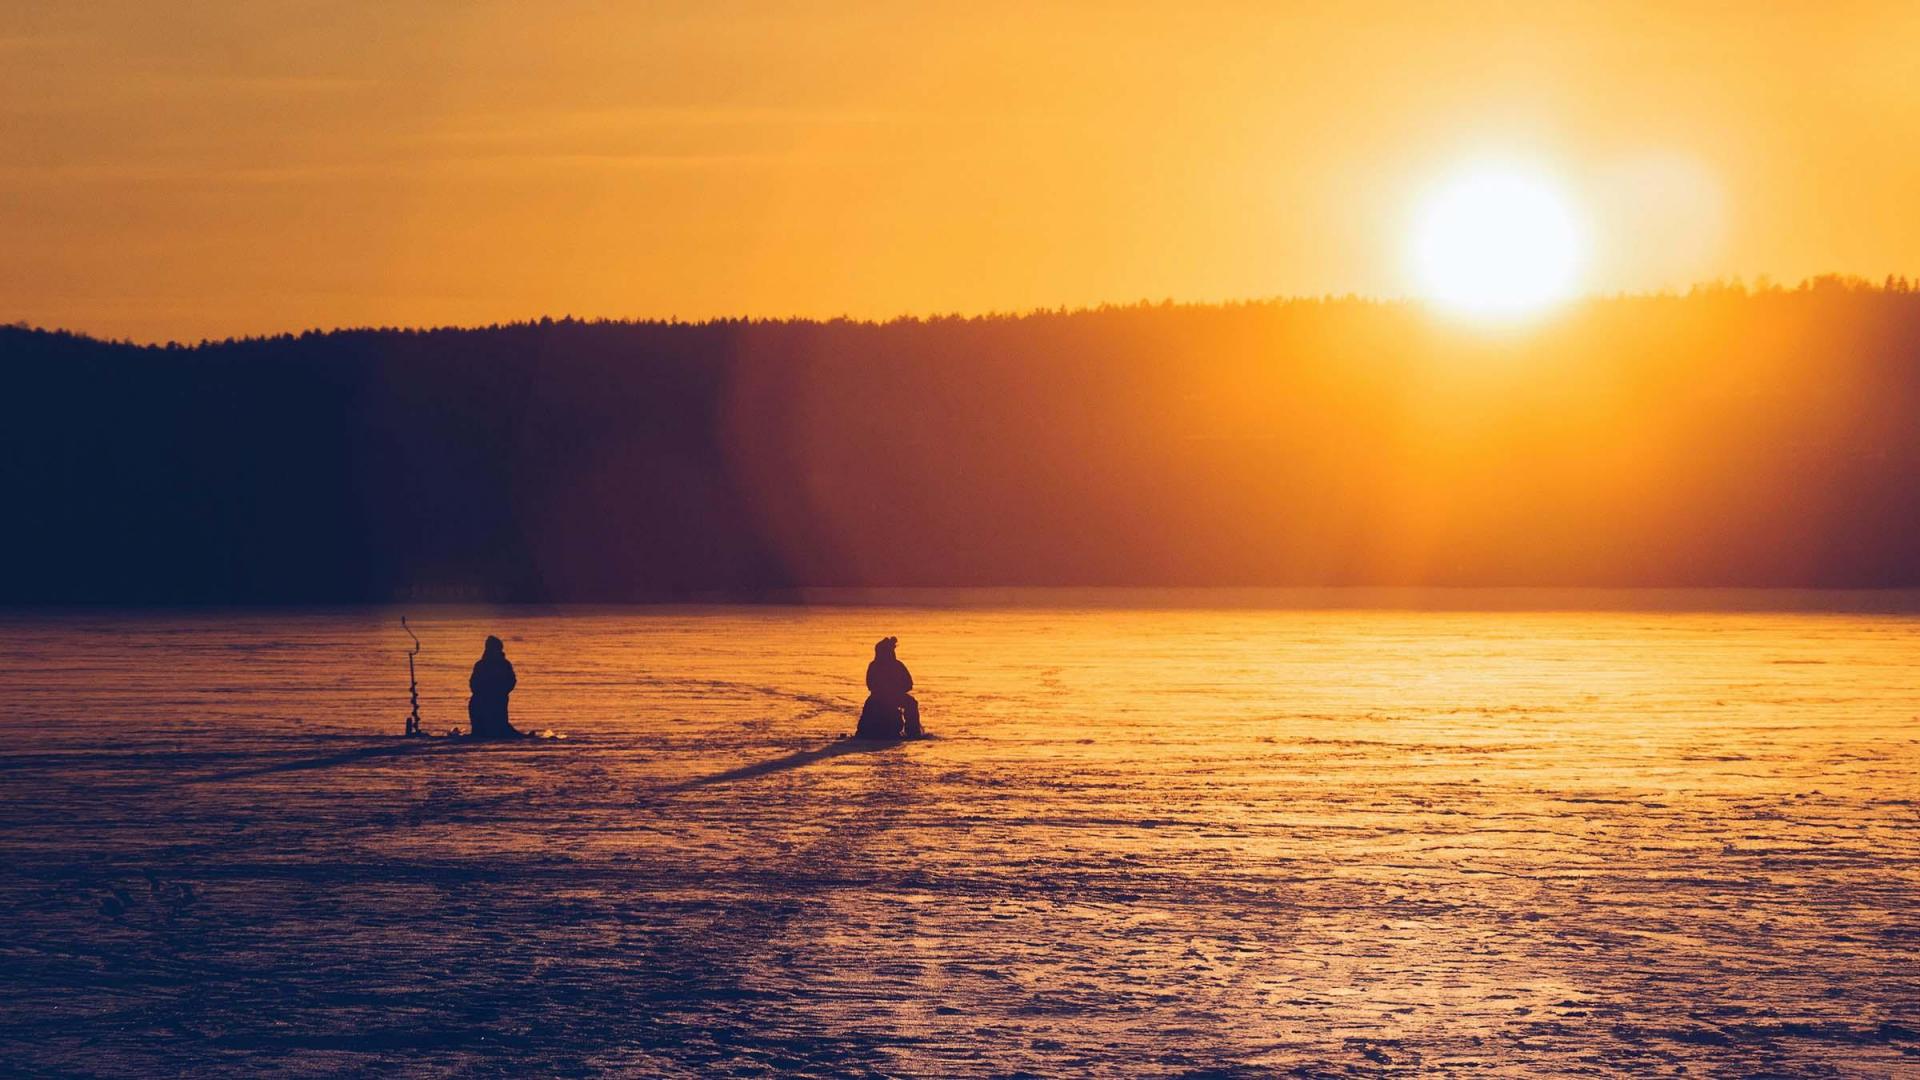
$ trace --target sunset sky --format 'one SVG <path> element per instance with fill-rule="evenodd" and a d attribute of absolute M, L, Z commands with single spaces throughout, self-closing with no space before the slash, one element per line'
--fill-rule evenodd
<path fill-rule="evenodd" d="M 868 3 L 802 4 L 47 2 L 12 0 L 0 21 L 0 318 L 150 340 L 361 324 L 476 323 L 538 316 L 893 315 L 1163 299 L 1204 300 L 1321 293 L 1408 294 L 1410 219 L 1424 194 L 1465 162 L 1498 159 L 1554 178 L 1589 235 L 1581 291 L 1647 290 L 1721 276 L 1920 273 L 1920 5 L 1909 3 L 1739 4 L 1181 4 Z"/>

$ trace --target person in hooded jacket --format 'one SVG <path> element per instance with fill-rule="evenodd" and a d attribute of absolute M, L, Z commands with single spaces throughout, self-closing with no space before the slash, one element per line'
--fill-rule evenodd
<path fill-rule="evenodd" d="M 469 682 L 471 696 L 468 705 L 471 736 L 475 738 L 515 738 L 524 734 L 511 726 L 508 717 L 508 697 L 516 686 L 517 679 L 512 665 L 505 656 L 503 643 L 498 637 L 490 636 L 486 638 L 482 657 L 474 665 Z"/>
<path fill-rule="evenodd" d="M 867 668 L 866 679 L 869 695 L 863 708 L 855 734 L 859 738 L 916 738 L 922 734 L 918 703 L 911 693 L 914 684 L 911 674 L 895 653 L 898 641 L 897 637 L 887 637 L 876 643 L 874 659 Z"/>

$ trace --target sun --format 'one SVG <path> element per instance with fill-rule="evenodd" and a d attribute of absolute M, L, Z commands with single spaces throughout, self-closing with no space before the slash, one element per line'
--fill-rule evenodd
<path fill-rule="evenodd" d="M 1510 321 L 1540 314 L 1573 295 L 1586 251 L 1586 238 L 1579 214 L 1559 183 L 1543 172 L 1512 165 L 1480 165 L 1458 171 L 1433 188 L 1418 205 L 1410 247 L 1410 265 L 1421 296 L 1450 314 L 1481 321 Z"/>

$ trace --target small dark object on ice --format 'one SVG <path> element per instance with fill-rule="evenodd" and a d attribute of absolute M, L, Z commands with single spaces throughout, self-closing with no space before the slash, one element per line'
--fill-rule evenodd
<path fill-rule="evenodd" d="M 400 621 L 403 628 L 409 635 L 413 642 L 413 649 L 408 653 L 410 689 L 411 712 L 406 720 L 404 732 L 407 737 L 422 737 L 426 735 L 421 723 L 417 678 L 415 668 L 415 658 L 422 648 L 419 639 L 411 630 L 406 618 L 403 614 Z"/>
<path fill-rule="evenodd" d="M 895 655 L 898 638 L 886 637 L 875 645 L 875 658 L 867 668 L 866 681 L 870 695 L 863 706 L 854 737 L 865 739 L 888 739 L 917 738 L 922 736 L 918 702 L 911 694 L 913 679 L 907 668 Z"/>
<path fill-rule="evenodd" d="M 471 738 L 518 738 L 523 734 L 511 726 L 508 717 L 508 698 L 518 682 L 514 670 L 505 656 L 503 643 L 498 637 L 490 636 L 486 639 L 482 657 L 474 666 L 469 682 L 472 694 L 468 704 Z"/>
<path fill-rule="evenodd" d="M 916 709 L 909 714 L 903 707 L 883 704 L 870 697 L 864 705 L 853 738 L 860 739 L 887 740 L 917 739 L 925 737 Z"/>

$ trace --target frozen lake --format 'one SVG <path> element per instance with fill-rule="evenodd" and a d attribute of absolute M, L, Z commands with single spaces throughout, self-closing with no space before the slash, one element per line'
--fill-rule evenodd
<path fill-rule="evenodd" d="M 1269 610 L 1256 599 L 1200 594 L 1144 606 L 1064 597 L 1038 606 L 417 610 L 424 719 L 434 732 L 464 725 L 465 672 L 494 632 L 519 670 L 514 723 L 565 732 L 566 741 L 491 745 L 403 740 L 407 642 L 394 611 L 0 614 L 0 904 L 0 1061 L 8 1071 L 108 1074 L 519 1070 L 534 1074 L 1252 1075 L 1470 1069 L 1479 1074 L 1920 1074 L 1920 617 L 1798 594 L 1787 613 L 1748 593 L 1615 611 Z M 874 639 L 897 634 L 935 740 L 845 753 Z"/>

